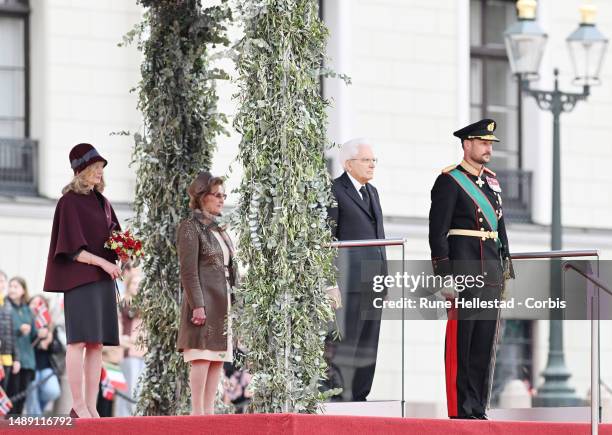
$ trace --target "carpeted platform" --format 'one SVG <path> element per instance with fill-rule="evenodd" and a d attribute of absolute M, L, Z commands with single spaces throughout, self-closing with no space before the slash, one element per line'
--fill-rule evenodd
<path fill-rule="evenodd" d="M 590 435 L 590 425 L 585 423 L 512 422 L 420 419 L 287 414 L 254 414 L 250 415 L 223 415 L 196 417 L 187 416 L 171 417 L 148 417 L 85 419 L 76 420 L 76 425 L 69 428 L 34 426 L 25 427 L 9 426 L 9 421 L 0 422 L 0 433 L 39 434 L 44 435 L 67 434 L 99 435 L 132 434 L 212 434 L 245 435 L 259 434 L 284 435 L 298 434 L 302 435 L 329 434 L 359 435 L 378 434 L 391 435 L 408 434 L 447 435 L 452 434 L 469 435 Z M 604 435 L 612 435 L 612 423 L 599 426 L 599 434 Z"/>

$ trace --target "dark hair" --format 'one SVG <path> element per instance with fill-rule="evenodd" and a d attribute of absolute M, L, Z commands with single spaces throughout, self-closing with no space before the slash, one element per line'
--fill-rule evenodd
<path fill-rule="evenodd" d="M 21 303 L 29 303 L 30 297 L 29 298 L 28 288 L 25 279 L 21 277 L 17 276 L 10 278 L 9 282 L 16 281 L 23 288 L 24 292 L 21 299 Z"/>
<path fill-rule="evenodd" d="M 224 180 L 220 177 L 214 177 L 209 171 L 202 171 L 198 175 L 188 188 L 187 192 L 190 198 L 189 205 L 190 209 L 196 210 L 200 208 L 201 198 L 211 192 L 212 188 L 219 185 L 223 185 Z"/>

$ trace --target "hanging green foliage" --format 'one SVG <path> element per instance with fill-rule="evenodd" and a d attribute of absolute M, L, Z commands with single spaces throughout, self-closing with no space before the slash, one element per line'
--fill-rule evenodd
<path fill-rule="evenodd" d="M 225 0 L 213 7 L 203 8 L 200 0 L 138 0 L 146 9 L 143 22 L 125 37 L 126 44 L 136 39 L 144 57 L 141 67 L 142 78 L 138 86 L 139 107 L 144 119 L 144 135 L 136 134 L 133 161 L 136 167 L 135 228 L 144 241 L 145 259 L 143 265 L 144 277 L 136 303 L 142 316 L 146 335 L 144 342 L 147 348 L 145 376 L 142 380 L 142 390 L 138 405 L 138 413 L 144 415 L 172 415 L 184 413 L 188 408 L 189 394 L 187 368 L 176 348 L 180 295 L 175 231 L 179 222 L 189 214 L 186 190 L 199 171 L 209 169 L 217 135 L 224 131 L 225 116 L 218 112 L 215 80 L 228 78 L 224 72 L 210 65 L 210 51 L 217 45 L 227 45 L 226 25 L 231 18 L 230 10 Z"/>
<path fill-rule="evenodd" d="M 254 391 L 252 406 L 256 412 L 313 412 L 324 398 L 317 388 L 326 370 L 323 352 L 328 322 L 334 318 L 325 291 L 325 284 L 333 279 L 333 251 L 326 246 L 332 241 L 326 219 L 326 208 L 332 201 L 324 153 L 326 146 L 326 102 L 320 95 L 320 65 L 324 56 L 328 31 L 318 17 L 318 2 L 314 0 L 240 0 L 237 9 L 242 17 L 245 35 L 238 45 L 237 67 L 240 90 L 238 97 L 240 108 L 234 126 L 243 135 L 238 156 L 245 172 L 239 189 L 240 199 L 234 222 L 239 234 L 239 259 L 249 266 L 237 294 L 242 306 L 234 322 L 236 333 L 248 350 L 247 363 L 254 376 L 251 386 Z"/>

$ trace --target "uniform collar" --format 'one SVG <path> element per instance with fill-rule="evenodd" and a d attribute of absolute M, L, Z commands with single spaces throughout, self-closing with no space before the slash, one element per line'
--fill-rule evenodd
<path fill-rule="evenodd" d="M 471 175 L 478 177 L 480 177 L 482 174 L 484 170 L 484 164 L 482 167 L 480 171 L 464 159 L 463 159 L 460 165 L 465 171 Z"/>

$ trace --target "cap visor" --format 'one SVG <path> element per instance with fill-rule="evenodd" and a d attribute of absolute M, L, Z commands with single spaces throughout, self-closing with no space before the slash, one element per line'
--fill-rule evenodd
<path fill-rule="evenodd" d="M 471 136 L 468 137 L 468 139 L 475 139 L 488 140 L 497 142 L 501 141 L 494 135 L 490 134 L 489 135 Z"/>

